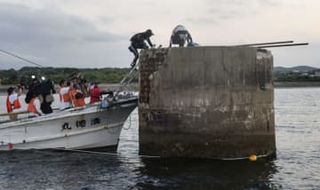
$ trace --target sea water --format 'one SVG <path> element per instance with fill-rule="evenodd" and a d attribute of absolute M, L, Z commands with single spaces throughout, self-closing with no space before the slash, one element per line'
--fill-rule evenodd
<path fill-rule="evenodd" d="M 220 190 L 241 189 L 253 190 L 268 189 L 320 189 L 320 88 L 284 88 L 275 90 L 275 113 L 277 154 L 276 158 L 262 159 L 252 162 L 247 160 L 237 161 L 223 161 L 188 159 L 175 159 L 143 158 L 138 155 L 138 114 L 136 109 L 128 119 L 120 136 L 120 143 L 116 154 L 99 154 L 75 152 L 63 152 L 48 150 L 40 150 L 0 152 L 0 190 L 15 189 L 19 190 L 50 189 L 92 190 L 109 189 L 214 189 Z M 5 96 L 0 97 L 1 112 L 5 112 Z"/>

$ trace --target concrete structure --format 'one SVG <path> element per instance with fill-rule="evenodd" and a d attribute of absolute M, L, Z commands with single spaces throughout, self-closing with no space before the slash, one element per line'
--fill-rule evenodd
<path fill-rule="evenodd" d="M 273 106 L 274 94 L 272 80 L 273 58 L 269 51 L 248 47 L 192 47 L 188 48 L 152 49 L 143 52 L 140 57 L 140 63 L 139 128 L 140 154 L 155 155 L 166 157 L 188 157 L 221 159 L 230 158 L 245 158 L 253 154 L 258 155 L 269 155 L 275 153 L 274 110 Z"/>

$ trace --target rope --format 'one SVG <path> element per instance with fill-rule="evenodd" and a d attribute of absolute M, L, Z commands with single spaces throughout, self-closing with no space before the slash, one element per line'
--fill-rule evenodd
<path fill-rule="evenodd" d="M 230 161 L 245 160 L 246 160 L 250 159 L 248 158 L 250 157 L 240 157 L 236 158 L 222 158 L 219 160 Z M 270 154 L 266 154 L 264 155 L 258 155 L 255 157 L 260 158 L 264 158 L 268 156 Z"/>
<path fill-rule="evenodd" d="M 70 149 L 58 148 L 53 148 L 50 150 L 55 150 L 71 152 L 82 153 L 92 154 L 101 155 L 115 156 L 128 159 L 129 158 L 160 158 L 160 156 L 141 155 L 137 155 L 137 157 L 132 157 L 124 156 L 118 153 L 106 152 L 89 151 L 85 150 Z"/>
<path fill-rule="evenodd" d="M 131 156 L 125 156 L 116 152 L 115 153 L 109 152 L 101 152 L 85 150 L 72 149 L 58 148 L 51 148 L 51 149 L 52 150 L 56 150 L 69 152 L 82 153 L 100 155 L 115 156 L 126 159 L 139 158 L 153 158 L 158 159 L 162 157 L 160 156 L 142 155 Z M 249 157 L 240 157 L 236 158 L 216 158 L 212 160 L 215 160 L 230 161 L 247 160 L 248 160 Z M 264 158 L 269 156 L 271 154 L 267 154 L 263 155 L 258 155 L 257 158 Z M 51 150 L 49 149 L 47 149 L 47 150 Z M 137 140 L 136 142 L 138 142 Z"/>
<path fill-rule="evenodd" d="M 115 156 L 126 159 L 139 158 L 161 158 L 161 156 L 142 155 L 133 156 L 131 157 L 122 155 L 118 153 L 106 152 L 89 151 L 85 150 L 70 149 L 56 148 L 52 148 L 52 150 L 66 151 L 69 152 L 83 153 L 99 155 Z M 244 160 L 248 160 L 248 157 L 241 157 L 237 158 L 220 158 L 214 160 L 232 161 Z M 260 155 L 256 157 L 259 158 L 263 158 L 269 156 L 267 155 Z"/>
<path fill-rule="evenodd" d="M 35 62 L 29 60 L 13 53 L 3 50 L 0 49 L 0 52 L 4 53 L 13 57 L 17 58 L 21 60 L 37 66 L 42 67 L 43 67 L 43 66 Z"/>

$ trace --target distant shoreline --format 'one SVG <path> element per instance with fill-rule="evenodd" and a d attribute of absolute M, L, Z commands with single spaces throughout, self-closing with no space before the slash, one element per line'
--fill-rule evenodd
<path fill-rule="evenodd" d="M 120 85 L 119 83 L 112 83 L 110 84 L 99 84 L 99 87 L 104 90 L 110 90 L 115 91 L 119 89 Z M 7 90 L 10 86 L 16 86 L 13 84 L 11 85 L 0 85 L 0 92 L 1 94 L 5 94 Z M 129 87 L 129 89 L 134 91 L 138 91 L 138 83 L 132 83 L 125 89 L 128 89 Z M 58 85 L 55 85 L 56 92 L 59 88 Z"/>
<path fill-rule="evenodd" d="M 274 82 L 274 87 L 277 88 L 296 88 L 300 87 L 298 88 L 311 87 L 320 87 L 320 81 L 315 81 L 313 82 L 310 81 L 306 82 Z"/>

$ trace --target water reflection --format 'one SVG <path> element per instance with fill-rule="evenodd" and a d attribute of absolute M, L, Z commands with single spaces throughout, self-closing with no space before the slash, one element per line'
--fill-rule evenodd
<path fill-rule="evenodd" d="M 233 189 L 274 189 L 278 187 L 275 187 L 270 180 L 272 176 L 276 171 L 276 168 L 274 164 L 274 159 L 268 158 L 270 159 L 261 159 L 255 162 L 251 162 L 246 160 L 240 161 L 227 161 L 207 160 L 185 159 L 141 159 L 145 166 L 139 168 L 139 171 L 142 175 L 147 176 L 148 180 L 142 180 L 136 184 L 136 189 L 220 189 L 224 189 L 228 190 Z"/>
<path fill-rule="evenodd" d="M 111 156 L 107 157 L 102 155 L 97 155 L 81 153 L 75 153 L 47 150 L 39 150 L 19 151 L 15 150 L 10 152 L 0 152 L 1 172 L 0 189 L 51 189 L 103 189 L 103 187 L 109 186 L 111 181 L 116 185 L 120 183 L 116 181 L 117 175 L 126 172 L 121 170 L 121 161 L 115 156 Z"/>
<path fill-rule="evenodd" d="M 99 155 L 83 153 L 75 153 L 55 151 L 50 150 L 44 151 L 30 150 L 32 151 L 16 151 L 0 153 L 1 169 L 0 189 L 104 189 L 188 189 L 217 189 L 221 190 L 240 189 L 279 189 L 271 181 L 273 175 L 277 172 L 274 163 L 275 159 L 260 159 L 254 163 L 246 160 L 240 161 L 228 161 L 185 159 L 149 159 L 136 157 L 128 159 L 123 157 L 108 155 Z"/>

